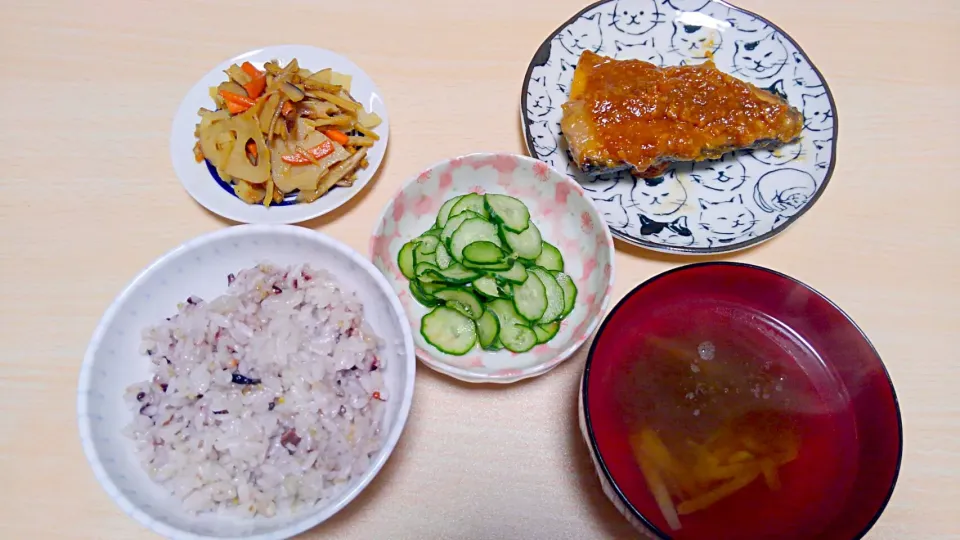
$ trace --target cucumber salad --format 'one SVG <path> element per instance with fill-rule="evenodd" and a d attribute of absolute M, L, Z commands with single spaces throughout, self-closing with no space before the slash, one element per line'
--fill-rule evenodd
<path fill-rule="evenodd" d="M 418 302 L 433 309 L 421 319 L 421 333 L 426 341 L 444 353 L 463 356 L 478 343 L 482 349 L 493 351 L 503 349 L 518 353 L 526 352 L 538 344 L 547 342 L 557 334 L 561 322 L 574 308 L 578 288 L 564 270 L 564 262 L 558 248 L 542 240 L 540 231 L 531 220 L 528 208 L 516 198 L 498 194 L 481 195 L 472 193 L 447 200 L 441 207 L 432 228 L 404 245 L 398 254 L 398 267 L 409 280 L 411 293 Z"/>

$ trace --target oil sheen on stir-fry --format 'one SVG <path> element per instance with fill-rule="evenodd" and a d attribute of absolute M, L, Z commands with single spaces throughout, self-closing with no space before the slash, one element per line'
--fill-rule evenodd
<path fill-rule="evenodd" d="M 216 110 L 199 109 L 201 120 L 196 129 L 197 143 L 193 149 L 197 162 L 207 160 L 217 171 L 223 181 L 232 184 L 237 197 L 247 203 L 268 206 L 284 201 L 287 195 L 296 193 L 296 202 L 313 202 L 336 186 L 349 187 L 356 181 L 358 171 L 368 166 L 367 152 L 380 138 L 374 130 L 382 121 L 375 113 L 367 112 L 350 94 L 351 76 L 324 69 L 314 72 L 302 68 L 294 58 L 285 67 L 274 61 L 266 62 L 261 70 L 249 62 L 232 66 L 225 71 L 228 80 L 209 90 L 216 105 Z"/>

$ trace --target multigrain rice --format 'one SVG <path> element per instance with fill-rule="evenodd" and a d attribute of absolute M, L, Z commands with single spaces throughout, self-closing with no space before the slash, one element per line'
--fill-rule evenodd
<path fill-rule="evenodd" d="M 354 292 L 344 290 L 327 272 L 306 266 L 284 267 L 262 264 L 227 277 L 227 293 L 209 302 L 192 296 L 179 305 L 175 315 L 143 332 L 142 352 L 152 360 L 152 379 L 129 386 L 124 396 L 135 417 L 124 433 L 134 440 L 138 457 L 151 478 L 181 500 L 185 509 L 192 512 L 217 511 L 270 517 L 330 498 L 368 468 L 370 459 L 381 447 L 381 427 L 388 397 L 382 376 L 384 361 L 378 355 L 379 340 L 364 320 L 363 307 Z"/>

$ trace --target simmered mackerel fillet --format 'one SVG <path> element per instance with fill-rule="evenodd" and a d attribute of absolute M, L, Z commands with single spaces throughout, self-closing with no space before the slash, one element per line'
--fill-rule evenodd
<path fill-rule="evenodd" d="M 699 65 L 661 68 L 643 61 L 611 59 L 586 51 L 581 56 L 574 74 L 569 101 L 563 104 L 561 127 L 575 162 L 588 174 L 633 167 L 635 174 L 644 177 L 659 176 L 671 162 L 715 159 L 728 152 L 748 148 L 772 148 L 797 140 L 804 124 L 802 113 L 777 95 L 719 71 L 711 60 Z"/>

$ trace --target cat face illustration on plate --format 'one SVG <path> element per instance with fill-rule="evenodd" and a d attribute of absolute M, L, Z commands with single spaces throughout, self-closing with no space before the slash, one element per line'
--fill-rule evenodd
<path fill-rule="evenodd" d="M 692 231 L 688 228 L 686 216 L 682 216 L 671 222 L 667 223 L 657 222 L 639 213 L 639 218 L 641 226 L 640 232 L 642 237 L 647 240 L 656 242 L 667 245 L 678 247 L 691 247 L 696 241 Z"/>
<path fill-rule="evenodd" d="M 610 25 L 625 34 L 636 36 L 642 35 L 647 33 L 663 22 L 664 14 L 660 11 L 656 0 L 621 0 L 614 3 L 614 8 Z"/>
<path fill-rule="evenodd" d="M 557 141 L 546 119 L 530 123 L 529 131 L 532 139 L 533 150 L 537 153 L 538 157 L 543 158 L 550 156 L 557 152 Z"/>
<path fill-rule="evenodd" d="M 630 219 L 622 200 L 622 194 L 617 194 L 607 198 L 592 198 L 595 204 L 609 226 L 618 229 L 627 229 L 631 224 Z"/>
<path fill-rule="evenodd" d="M 717 237 L 721 242 L 743 236 L 752 230 L 757 221 L 753 212 L 743 204 L 742 195 L 737 195 L 729 199 L 716 202 L 699 199 L 699 204 L 701 211 L 699 221 L 699 227 Z"/>
<path fill-rule="evenodd" d="M 713 2 L 713 0 L 663 0 L 663 4 L 673 8 L 678 11 L 696 12 L 702 10 Z"/>
<path fill-rule="evenodd" d="M 714 54 L 720 49 L 723 40 L 722 33 L 708 27 L 688 24 L 683 24 L 678 21 L 674 21 L 671 39 L 671 52 L 677 53 L 687 60 L 704 60 Z"/>
<path fill-rule="evenodd" d="M 680 181 L 675 172 L 670 170 L 664 176 L 648 179 L 637 179 L 631 194 L 632 203 L 630 207 L 645 215 L 661 217 L 673 215 L 681 209 L 687 202 L 687 191 Z"/>
<path fill-rule="evenodd" d="M 730 152 L 715 160 L 707 160 L 699 162 L 691 162 L 678 165 L 676 169 L 678 175 L 688 178 L 693 185 L 700 185 L 709 190 L 720 192 L 728 192 L 733 191 L 742 186 L 747 179 L 747 169 L 740 159 L 740 153 Z"/>
<path fill-rule="evenodd" d="M 817 132 L 828 131 L 832 131 L 834 126 L 834 117 L 826 91 L 815 95 L 807 94 L 802 94 L 804 122 L 804 129 Z"/>
<path fill-rule="evenodd" d="M 529 114 L 536 118 L 541 118 L 546 116 L 554 110 L 550 94 L 547 90 L 546 83 L 546 75 L 532 78 L 527 89 L 527 106 Z"/>
<path fill-rule="evenodd" d="M 613 55 L 616 59 L 636 59 L 645 61 L 661 67 L 665 65 L 663 55 L 654 48 L 655 46 L 654 38 L 651 37 L 641 42 L 633 44 L 624 43 L 618 40 L 614 40 L 615 51 Z"/>
<path fill-rule="evenodd" d="M 561 31 L 558 37 L 563 48 L 568 52 L 579 57 L 580 54 L 586 50 L 590 50 L 596 52 L 601 49 L 603 36 L 600 26 L 601 17 L 599 13 L 595 13 L 589 16 L 584 15 L 580 17 Z"/>
<path fill-rule="evenodd" d="M 745 76 L 760 80 L 770 79 L 778 75 L 788 61 L 788 53 L 785 45 L 776 32 L 771 32 L 763 36 L 757 36 L 757 39 L 738 39 L 735 43 L 735 51 L 733 59 L 734 73 L 741 76 Z"/>
<path fill-rule="evenodd" d="M 793 216 L 803 208 L 817 192 L 817 184 L 812 175 L 805 171 L 793 168 L 784 168 L 769 172 L 760 177 L 754 189 L 754 200 L 761 210 L 785 218 Z"/>
<path fill-rule="evenodd" d="M 802 140 L 773 150 L 759 149 L 751 151 L 746 151 L 745 155 L 763 164 L 773 166 L 781 166 L 799 159 L 804 156 L 805 152 Z"/>
<path fill-rule="evenodd" d="M 571 64 L 561 57 L 559 64 L 558 77 L 556 82 L 556 86 L 563 94 L 565 98 L 568 94 L 570 85 L 572 82 L 573 76 L 575 69 L 575 64 Z"/>

